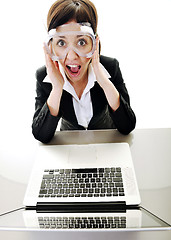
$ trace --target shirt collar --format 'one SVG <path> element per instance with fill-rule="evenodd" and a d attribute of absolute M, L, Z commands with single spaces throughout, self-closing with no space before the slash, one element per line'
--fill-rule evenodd
<path fill-rule="evenodd" d="M 63 89 L 71 94 L 75 99 L 79 101 L 79 99 L 73 87 L 67 79 L 63 68 L 61 64 L 59 62 L 59 68 L 62 75 L 64 79 L 64 84 Z M 83 95 L 90 91 L 90 90 L 94 85 L 97 80 L 96 79 L 96 78 L 93 68 L 92 64 L 90 63 L 88 71 L 88 83 L 82 95 Z M 104 72 L 107 78 L 111 78 L 110 74 L 108 72 L 100 62 L 100 65 Z M 48 75 L 44 78 L 43 82 L 51 83 L 50 79 L 49 79 Z"/>

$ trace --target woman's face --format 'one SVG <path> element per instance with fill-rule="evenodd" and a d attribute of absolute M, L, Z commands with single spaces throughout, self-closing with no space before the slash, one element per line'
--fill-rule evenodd
<path fill-rule="evenodd" d="M 68 79 L 71 83 L 71 84 L 75 83 L 79 81 L 87 81 L 88 77 L 88 67 L 91 60 L 91 58 L 89 58 L 79 56 L 71 47 L 64 58 L 60 60 L 59 61 L 63 68 Z M 68 36 L 66 36 L 66 37 L 62 39 L 63 40 L 58 43 L 62 45 L 66 44 L 66 42 L 69 42 L 69 44 L 74 44 L 74 41 L 72 37 Z M 77 24 L 71 24 L 68 26 L 68 30 L 67 29 L 67 25 L 65 25 L 65 31 L 77 31 L 79 30 Z M 63 28 L 58 26 L 57 31 L 61 33 L 63 30 Z M 83 45 L 85 43 L 81 40 L 83 39 L 81 38 L 77 40 L 79 40 L 79 44 Z M 77 22 L 73 20 L 67 23 L 75 23 Z"/>

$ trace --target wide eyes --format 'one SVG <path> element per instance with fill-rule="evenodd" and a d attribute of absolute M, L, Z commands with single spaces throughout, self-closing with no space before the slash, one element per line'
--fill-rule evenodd
<path fill-rule="evenodd" d="M 56 36 L 53 38 L 53 43 L 52 48 L 54 55 L 58 56 L 61 59 L 65 57 L 67 53 L 71 50 L 78 54 L 79 56 L 83 57 L 87 57 L 92 56 L 93 48 L 94 45 L 93 38 L 87 34 L 88 35 L 82 34 L 77 35 L 73 34 L 68 34 L 64 35 Z"/>
<path fill-rule="evenodd" d="M 85 39 L 81 39 L 78 41 L 78 45 L 81 46 L 85 46 L 86 44 L 86 40 Z"/>
<path fill-rule="evenodd" d="M 64 47 L 66 44 L 64 40 L 59 40 L 57 43 L 58 46 L 60 47 Z"/>
<path fill-rule="evenodd" d="M 56 45 L 59 47 L 65 47 L 67 45 L 65 41 L 61 39 L 57 41 Z M 80 47 L 85 46 L 87 43 L 85 39 L 80 39 L 77 41 L 77 45 Z"/>

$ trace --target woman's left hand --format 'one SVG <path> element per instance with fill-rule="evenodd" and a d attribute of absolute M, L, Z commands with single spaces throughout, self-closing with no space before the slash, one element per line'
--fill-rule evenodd
<path fill-rule="evenodd" d="M 115 111 L 117 110 L 120 105 L 120 98 L 119 93 L 112 82 L 108 79 L 102 67 L 101 67 L 99 55 L 99 37 L 97 37 L 96 40 L 96 49 L 93 55 L 92 60 L 92 64 L 94 72 L 96 76 L 96 79 L 102 89 L 103 89 L 106 96 L 108 102 L 111 108 Z"/>
<path fill-rule="evenodd" d="M 96 79 L 100 86 L 103 88 L 105 87 L 105 84 L 110 80 L 106 77 L 106 73 L 105 75 L 104 71 L 101 66 L 99 56 L 100 58 L 99 53 L 99 37 L 97 37 L 96 40 L 96 49 L 93 55 L 92 60 L 92 64 L 94 72 L 96 76 Z"/>

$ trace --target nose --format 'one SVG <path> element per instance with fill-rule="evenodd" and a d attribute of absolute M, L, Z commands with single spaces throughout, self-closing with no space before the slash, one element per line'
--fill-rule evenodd
<path fill-rule="evenodd" d="M 72 49 L 68 49 L 70 50 L 67 52 L 66 58 L 70 60 L 74 60 L 78 58 L 78 54 Z"/>

